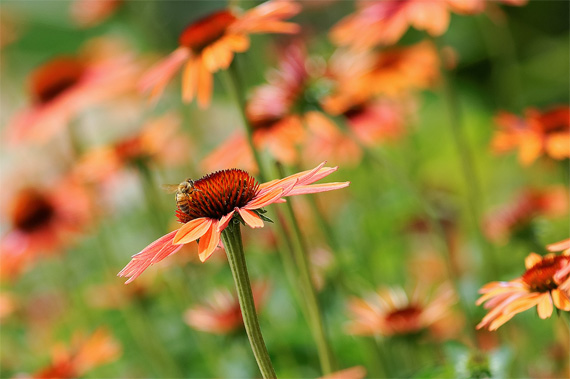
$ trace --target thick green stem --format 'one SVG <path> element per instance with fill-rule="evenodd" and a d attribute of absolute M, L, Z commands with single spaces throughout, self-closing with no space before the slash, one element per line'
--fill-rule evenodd
<path fill-rule="evenodd" d="M 317 348 L 322 370 L 325 375 L 332 372 L 333 359 L 325 331 L 321 313 L 319 307 L 315 289 L 311 277 L 309 266 L 307 249 L 302 237 L 302 234 L 291 204 L 291 199 L 285 204 L 289 221 L 293 228 L 294 239 L 296 247 L 292 250 L 300 273 L 300 283 L 306 303 L 310 323 L 312 332 L 317 344 Z M 283 167 L 279 165 L 280 175 L 284 176 Z"/>
<path fill-rule="evenodd" d="M 221 236 L 235 283 L 244 324 L 254 355 L 263 378 L 277 378 L 264 341 L 260 329 L 249 278 L 243 248 L 239 224 L 235 223 L 232 223 L 223 231 Z"/>

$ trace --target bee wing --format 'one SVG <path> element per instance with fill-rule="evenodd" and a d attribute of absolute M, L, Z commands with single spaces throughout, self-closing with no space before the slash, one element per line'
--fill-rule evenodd
<path fill-rule="evenodd" d="M 173 184 L 164 184 L 160 186 L 162 190 L 168 193 L 173 193 L 177 192 L 179 185 Z"/>

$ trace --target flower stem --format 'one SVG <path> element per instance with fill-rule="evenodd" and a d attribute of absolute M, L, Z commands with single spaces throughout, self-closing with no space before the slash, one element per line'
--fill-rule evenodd
<path fill-rule="evenodd" d="M 239 223 L 231 223 L 222 233 L 221 236 L 235 283 L 244 324 L 254 355 L 263 378 L 277 378 L 269 356 L 259 325 L 244 254 Z"/>
<path fill-rule="evenodd" d="M 285 203 L 288 218 L 293 229 L 294 239 L 296 246 L 293 250 L 294 255 L 300 274 L 300 282 L 303 295 L 306 301 L 307 310 L 309 317 L 309 322 L 311 326 L 311 330 L 316 341 L 319 358 L 322 370 L 324 375 L 329 375 L 332 371 L 333 359 L 325 331 L 323 322 L 314 286 L 311 277 L 308 259 L 308 252 L 302 237 L 302 234 L 291 204 L 291 198 Z M 284 177 L 283 167 L 279 164 L 277 164 L 281 176 Z"/>
<path fill-rule="evenodd" d="M 451 80 L 450 75 L 442 65 L 441 71 L 443 91 L 448 113 L 450 130 L 456 147 L 461 167 L 461 171 L 465 183 L 466 189 L 468 208 L 474 229 L 486 262 L 486 271 L 489 276 L 496 277 L 498 270 L 493 249 L 483 235 L 481 229 L 480 220 L 481 222 L 482 196 L 481 183 L 475 168 L 475 163 L 469 142 L 462 127 L 462 118 L 460 105 Z M 442 53 L 439 41 L 435 41 L 437 45 L 437 49 L 440 60 L 440 62 L 444 62 L 444 57 Z"/>

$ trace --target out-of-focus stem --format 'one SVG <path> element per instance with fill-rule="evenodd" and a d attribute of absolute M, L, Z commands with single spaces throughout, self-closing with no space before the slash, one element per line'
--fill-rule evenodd
<path fill-rule="evenodd" d="M 487 47 L 488 52 L 493 64 L 492 77 L 497 95 L 496 98 L 502 102 L 497 105 L 502 107 L 506 106 L 513 110 L 520 110 L 522 102 L 521 96 L 525 93 L 522 89 L 517 59 L 516 58 L 515 44 L 510 30 L 508 24 L 508 17 L 501 20 L 492 20 L 483 15 L 475 16 L 479 24 L 483 39 Z M 489 2 L 488 7 L 497 7 L 497 5 Z"/>
<path fill-rule="evenodd" d="M 239 302 L 244 324 L 250 343 L 251 347 L 259 368 L 264 378 L 277 378 L 274 370 L 264 341 L 260 329 L 258 320 L 245 259 L 242 242 L 240 228 L 238 223 L 231 223 L 222 233 L 221 237 L 227 254 L 228 260 L 233 276 L 236 287 Z"/>
<path fill-rule="evenodd" d="M 295 259 L 300 273 L 300 281 L 304 297 L 306 301 L 307 309 L 312 332 L 316 341 L 319 358 L 323 372 L 326 375 L 332 372 L 333 361 L 332 354 L 325 331 L 324 325 L 317 298 L 316 293 L 311 277 L 308 259 L 308 252 L 305 244 L 303 240 L 302 234 L 291 204 L 291 198 L 285 204 L 288 218 L 293 230 L 295 246 L 293 250 Z M 282 165 L 277 164 L 281 177 L 285 176 Z"/>
<path fill-rule="evenodd" d="M 460 106 L 449 73 L 442 67 L 441 72 L 443 89 L 449 120 L 449 126 L 457 151 L 461 167 L 461 171 L 466 187 L 468 208 L 474 229 L 486 262 L 486 272 L 490 275 L 495 277 L 498 272 L 493 249 L 482 234 L 480 222 L 481 218 L 480 212 L 482 208 L 482 193 L 480 180 L 476 170 L 471 147 L 464 132 L 462 125 L 462 119 Z M 441 50 L 441 46 L 438 45 L 437 51 L 438 51 L 440 62 L 444 62 L 444 57 Z"/>

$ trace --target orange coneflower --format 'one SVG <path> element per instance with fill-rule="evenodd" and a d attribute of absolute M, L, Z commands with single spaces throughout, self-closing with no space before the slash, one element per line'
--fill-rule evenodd
<path fill-rule="evenodd" d="M 436 292 L 430 302 L 423 290 L 418 286 L 412 295 L 408 296 L 402 288 L 384 288 L 379 291 L 369 300 L 355 298 L 349 304 L 349 309 L 354 319 L 348 324 L 348 331 L 353 334 L 360 335 L 372 335 L 397 336 L 415 334 L 433 327 L 435 323 L 443 319 L 457 299 L 451 287 L 443 284 Z"/>
<path fill-rule="evenodd" d="M 304 116 L 309 133 L 304 151 L 304 158 L 310 163 L 321 161 L 325 158 L 329 158 L 337 162 L 342 162 L 349 165 L 355 165 L 361 160 L 362 154 L 362 150 L 354 140 L 340 130 L 337 125 L 322 113 L 314 111 L 310 111 Z"/>
<path fill-rule="evenodd" d="M 28 140 L 44 142 L 55 134 L 82 111 L 89 107 L 109 100 L 134 89 L 136 77 L 139 71 L 139 67 L 134 61 L 132 54 L 126 51 L 122 43 L 116 41 L 104 39 L 97 39 L 86 44 L 81 54 L 77 56 L 62 56 L 54 58 L 39 67 L 31 74 L 29 83 L 30 105 L 25 109 L 16 114 L 6 128 L 7 141 L 14 143 Z"/>
<path fill-rule="evenodd" d="M 347 187 L 350 182 L 315 184 L 313 183 L 333 173 L 337 168 L 324 167 L 324 162 L 313 169 L 301 172 L 282 179 L 260 184 L 247 172 L 237 169 L 228 169 L 215 172 L 195 181 L 193 190 L 183 207 L 178 206 L 177 217 L 183 225 L 179 229 L 169 233 L 155 241 L 133 257 L 129 264 L 118 275 L 128 278 L 127 283 L 133 281 L 148 267 L 177 252 L 185 244 L 198 240 L 199 257 L 202 262 L 209 258 L 219 243 L 221 234 L 233 218 L 238 218 L 251 227 L 256 228 L 264 226 L 263 208 L 274 203 L 284 202 L 286 196 L 323 192 Z"/>
<path fill-rule="evenodd" d="M 570 311 L 570 257 L 566 250 L 562 255 L 550 254 L 543 257 L 535 253 L 531 253 L 525 260 L 526 272 L 519 278 L 506 282 L 491 282 L 482 287 L 479 291 L 482 295 L 477 301 L 477 305 L 487 302 L 484 307 L 490 311 L 477 326 L 477 329 L 486 327 L 490 330 L 495 330 L 519 313 L 536 306 L 538 315 L 542 319 L 549 318 L 553 311 L 553 306 L 561 310 Z"/>
<path fill-rule="evenodd" d="M 52 364 L 36 373 L 31 377 L 36 379 L 51 378 L 76 378 L 85 374 L 96 367 L 116 360 L 121 355 L 121 348 L 119 344 L 110 334 L 107 330 L 101 328 L 94 332 L 91 336 L 87 337 L 77 334 L 74 337 L 71 347 L 67 348 L 62 345 L 56 346 L 53 350 Z"/>
<path fill-rule="evenodd" d="M 563 186 L 553 186 L 553 187 L 542 189 L 528 189 L 524 190 L 512 201 L 488 214 L 485 218 L 483 226 L 483 230 L 488 238 L 497 242 L 505 242 L 512 233 L 523 230 L 538 216 L 554 217 L 564 215 L 568 213 L 568 189 Z"/>
<path fill-rule="evenodd" d="M 217 290 L 210 296 L 207 304 L 195 306 L 187 310 L 184 315 L 185 322 L 194 329 L 215 334 L 227 334 L 243 327 L 243 321 L 240 306 L 237 297 L 229 291 L 225 290 Z M 252 284 L 252 289 L 256 310 L 262 307 L 266 300 L 269 288 L 267 283 L 262 282 Z"/>
<path fill-rule="evenodd" d="M 561 160 L 570 157 L 570 106 L 559 106 L 544 112 L 531 108 L 526 110 L 524 118 L 510 113 L 502 112 L 494 119 L 500 130 L 496 131 L 491 144 L 492 148 L 497 154 L 519 148 L 519 161 L 525 165 L 531 164 L 539 157 L 545 155 L 557 160 Z"/>
<path fill-rule="evenodd" d="M 340 49 L 335 52 L 328 63 L 326 76 L 332 81 L 332 92 L 322 99 L 323 106 L 327 112 L 337 115 L 346 112 L 351 108 L 370 101 L 374 95 L 383 95 L 393 97 L 407 97 L 410 91 L 427 89 L 439 81 L 440 63 L 435 46 L 430 42 L 424 41 L 410 46 L 393 48 L 379 52 L 356 52 L 344 49 Z"/>
<path fill-rule="evenodd" d="M 298 25 L 282 21 L 297 14 L 300 10 L 300 5 L 288 0 L 270 0 L 239 15 L 228 9 L 215 12 L 192 23 L 180 34 L 179 41 L 180 46 L 163 61 L 146 74 L 141 83 L 141 90 L 146 91 L 151 91 L 152 97 L 157 98 L 175 73 L 185 64 L 182 81 L 182 96 L 184 101 L 190 102 L 196 94 L 200 107 L 206 107 L 210 101 L 212 90 L 212 74 L 219 70 L 228 68 L 233 59 L 234 53 L 247 51 L 249 44 L 249 35 L 256 33 L 296 33 L 299 29 Z"/>
<path fill-rule="evenodd" d="M 18 274 L 22 269 L 40 253 L 52 253 L 71 242 L 70 238 L 83 230 L 92 218 L 92 200 L 88 191 L 74 180 L 67 178 L 50 187 L 31 186 L 22 188 L 16 191 L 8 198 L 2 206 L 5 219 L 10 221 L 11 228 L 0 240 L 0 253 L 3 263 L 8 262 L 7 267 L 2 266 L 1 274 L 11 277 Z"/>

